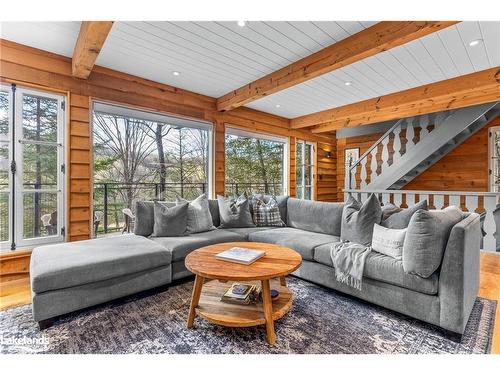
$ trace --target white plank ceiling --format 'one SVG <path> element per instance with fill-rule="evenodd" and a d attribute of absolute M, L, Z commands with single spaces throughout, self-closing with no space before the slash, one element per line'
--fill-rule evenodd
<path fill-rule="evenodd" d="M 214 97 L 222 95 L 362 30 L 376 22 L 249 22 L 242 28 L 234 22 L 120 22 L 115 23 L 97 61 L 98 65 Z M 387 94 L 500 65 L 500 22 L 465 22 L 377 55 L 251 103 L 250 107 L 290 118 Z M 0 37 L 66 56 L 71 57 L 81 22 L 2 22 L 0 26 Z M 471 47 L 469 41 L 482 39 L 478 45 Z M 178 76 L 172 75 L 173 71 L 180 72 Z M 352 82 L 349 87 L 344 82 Z"/>

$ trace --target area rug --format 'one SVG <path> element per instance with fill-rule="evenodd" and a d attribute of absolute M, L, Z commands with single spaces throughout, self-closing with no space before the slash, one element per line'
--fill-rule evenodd
<path fill-rule="evenodd" d="M 294 295 L 294 304 L 290 312 L 275 324 L 277 336 L 276 345 L 272 347 L 265 343 L 265 327 L 239 328 L 225 328 L 208 323 L 196 317 L 194 329 L 186 329 L 186 320 L 193 281 L 177 285 L 155 294 L 137 296 L 68 315 L 57 321 L 53 327 L 40 332 L 32 319 L 30 305 L 15 308 L 0 312 L 0 353 L 208 353 L 218 354 L 251 353 L 320 353 L 324 354 L 351 353 L 355 354 L 374 353 L 489 353 L 497 302 L 480 298 L 476 300 L 471 316 L 461 342 L 440 329 L 405 316 L 296 278 L 289 278 L 289 285 Z"/>

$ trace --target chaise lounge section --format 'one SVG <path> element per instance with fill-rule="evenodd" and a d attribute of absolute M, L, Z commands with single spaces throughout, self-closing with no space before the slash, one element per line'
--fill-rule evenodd
<path fill-rule="evenodd" d="M 280 210 L 285 227 L 261 227 L 217 229 L 180 237 L 145 237 L 137 235 L 128 235 L 38 247 L 32 252 L 31 277 L 33 293 L 33 316 L 43 329 L 46 321 L 63 314 L 166 284 L 192 274 L 184 266 L 184 259 L 190 252 L 200 247 L 217 243 L 243 241 L 272 243 L 289 247 L 300 253 L 303 259 L 302 265 L 293 275 L 342 292 L 441 327 L 462 335 L 479 288 L 479 261 L 480 223 L 478 214 L 464 214 L 462 220 L 454 225 L 449 236 L 441 265 L 433 274 L 426 278 L 403 271 L 403 261 L 372 251 L 366 259 L 362 290 L 355 289 L 337 281 L 330 253 L 331 246 L 340 240 L 343 203 L 316 202 L 282 197 L 280 201 Z M 219 226 L 220 222 L 216 200 L 210 200 L 210 210 L 214 226 Z"/>

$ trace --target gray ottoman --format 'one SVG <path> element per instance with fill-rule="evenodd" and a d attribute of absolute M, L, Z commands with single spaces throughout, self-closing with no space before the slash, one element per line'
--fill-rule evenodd
<path fill-rule="evenodd" d="M 162 246 L 144 237 L 131 234 L 104 238 L 42 246 L 34 249 L 31 256 L 30 273 L 32 293 L 32 305 L 34 321 L 38 321 L 41 329 L 50 326 L 54 317 L 121 297 L 170 283 L 171 279 L 171 253 Z"/>

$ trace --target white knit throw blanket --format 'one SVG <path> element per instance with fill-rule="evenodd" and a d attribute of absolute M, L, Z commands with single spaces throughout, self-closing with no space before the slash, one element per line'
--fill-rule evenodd
<path fill-rule="evenodd" d="M 365 262 L 367 255 L 371 252 L 371 247 L 367 247 L 363 245 L 350 242 L 339 242 L 332 245 L 331 252 L 331 257 L 333 264 L 337 281 L 341 282 L 359 290 L 362 290 L 362 279 Z"/>

